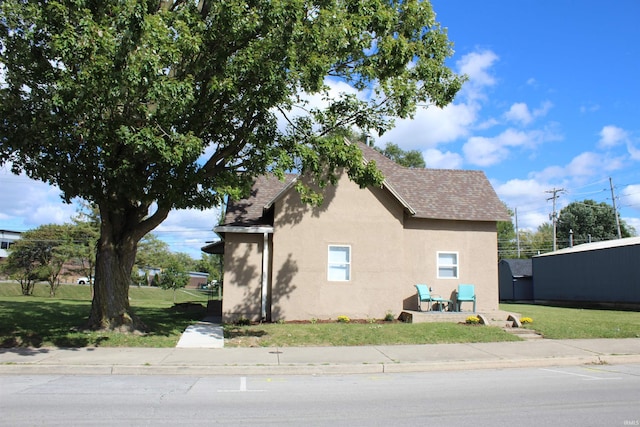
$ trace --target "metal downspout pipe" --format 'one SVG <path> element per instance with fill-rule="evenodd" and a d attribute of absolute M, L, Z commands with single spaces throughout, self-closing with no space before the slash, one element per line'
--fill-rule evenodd
<path fill-rule="evenodd" d="M 269 238 L 268 240 L 269 233 L 265 232 L 263 234 L 262 275 L 261 282 L 261 319 L 265 322 L 267 319 L 267 304 L 268 288 L 269 266 Z"/>

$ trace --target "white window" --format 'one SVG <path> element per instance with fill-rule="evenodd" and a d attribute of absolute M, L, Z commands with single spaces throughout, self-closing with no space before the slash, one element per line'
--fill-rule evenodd
<path fill-rule="evenodd" d="M 350 246 L 346 246 L 330 245 L 328 249 L 328 281 L 350 281 L 350 270 L 351 258 L 350 254 L 351 248 Z"/>
<path fill-rule="evenodd" d="M 445 278 L 457 279 L 459 275 L 458 267 L 459 268 L 458 252 L 437 252 L 438 278 Z"/>

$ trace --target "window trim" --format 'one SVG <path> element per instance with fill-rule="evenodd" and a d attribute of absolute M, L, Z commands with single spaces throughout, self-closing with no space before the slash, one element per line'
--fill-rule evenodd
<path fill-rule="evenodd" d="M 352 263 L 352 249 L 351 245 L 343 244 L 329 244 L 327 252 L 327 281 L 332 282 L 350 282 L 352 275 L 351 269 Z M 346 263 L 332 263 L 330 259 L 331 253 L 332 248 L 347 248 L 348 252 L 348 259 Z M 346 266 L 346 279 L 333 279 L 330 274 L 331 270 L 331 266 Z"/>
<path fill-rule="evenodd" d="M 459 251 L 437 251 L 436 257 L 437 273 L 437 279 L 453 279 L 457 280 L 460 276 L 460 266 Z M 455 255 L 455 264 L 442 264 L 441 262 L 440 255 Z M 443 276 L 440 274 L 441 268 L 445 269 L 454 269 L 455 274 L 451 276 Z"/>

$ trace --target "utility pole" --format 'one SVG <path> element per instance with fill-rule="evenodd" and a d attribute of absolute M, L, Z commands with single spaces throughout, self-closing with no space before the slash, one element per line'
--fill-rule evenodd
<path fill-rule="evenodd" d="M 611 177 L 609 177 L 612 200 L 612 203 L 616 221 L 617 230 L 618 238 L 620 239 L 622 238 L 621 234 L 621 230 L 620 226 L 619 217 L 616 205 L 616 199 L 614 191 L 614 188 Z"/>
<path fill-rule="evenodd" d="M 556 204 L 556 200 L 559 196 L 558 193 L 564 192 L 564 189 L 558 189 L 554 188 L 551 190 L 545 192 L 548 193 L 553 193 L 552 197 L 548 198 L 546 201 L 553 200 L 553 210 L 550 216 L 551 221 L 552 219 L 553 233 L 553 251 L 557 251 L 557 244 L 556 240 L 557 231 L 556 233 L 557 227 L 557 219 Z"/>
<path fill-rule="evenodd" d="M 517 206 L 515 209 L 515 230 L 516 234 L 517 252 L 517 256 L 519 259 L 521 254 L 520 245 L 519 233 L 518 224 L 518 219 Z"/>

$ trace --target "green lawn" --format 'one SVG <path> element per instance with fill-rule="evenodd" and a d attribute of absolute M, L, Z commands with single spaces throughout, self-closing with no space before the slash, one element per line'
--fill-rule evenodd
<path fill-rule="evenodd" d="M 136 312 L 150 328 L 152 332 L 142 335 L 85 331 L 81 328 L 89 313 L 91 298 L 89 287 L 80 285 L 62 285 L 55 298 L 49 298 L 47 285 L 37 284 L 34 297 L 20 296 L 19 284 L 5 282 L 0 284 L 0 347 L 78 347 L 97 346 L 120 347 L 174 347 L 186 327 L 203 318 L 208 295 L 198 290 L 182 290 L 175 294 L 176 303 L 195 303 L 195 310 L 181 310 L 174 307 L 174 293 L 156 288 L 130 288 L 131 304 Z M 224 325 L 227 347 L 248 346 L 334 346 L 482 342 L 519 340 L 496 327 L 478 326 L 450 323 L 432 323 L 412 324 L 373 321 L 369 323 L 334 323 L 231 325 Z M 519 313 L 534 320 L 529 326 L 548 338 L 559 339 L 582 338 L 619 338 L 640 337 L 640 313 L 631 311 L 589 310 L 515 304 L 501 304 L 501 310 Z"/>
<path fill-rule="evenodd" d="M 534 329 L 545 337 L 550 339 L 633 338 L 640 337 L 640 311 L 627 311 L 584 309 L 554 307 L 537 305 L 513 304 L 500 304 L 502 310 L 520 313 L 524 317 L 529 317 L 534 320 L 532 324 L 525 326 Z"/>
<path fill-rule="evenodd" d="M 48 297 L 48 286 L 41 284 L 36 285 L 34 296 L 26 297 L 20 295 L 19 285 L 12 283 L 0 283 L 0 347 L 78 347 L 97 346 L 120 347 L 171 347 L 175 346 L 185 328 L 204 316 L 207 299 L 206 293 L 194 290 L 183 290 L 176 292 L 176 303 L 191 302 L 201 304 L 199 308 L 184 311 L 175 309 L 173 291 L 166 291 L 156 288 L 143 288 L 131 287 L 130 292 L 131 306 L 153 332 L 143 335 L 85 331 L 81 329 L 89 314 L 91 302 L 90 287 L 81 285 L 62 285 L 55 298 Z"/>
<path fill-rule="evenodd" d="M 414 324 L 390 322 L 381 323 L 355 323 L 277 324 L 276 323 L 245 326 L 225 325 L 225 347 L 260 346 L 264 347 L 321 346 L 393 345 L 398 344 L 424 344 L 480 342 L 515 341 L 519 339 L 497 327 L 491 327 L 450 323 L 424 323 Z"/>

